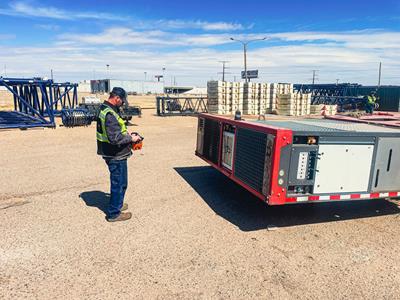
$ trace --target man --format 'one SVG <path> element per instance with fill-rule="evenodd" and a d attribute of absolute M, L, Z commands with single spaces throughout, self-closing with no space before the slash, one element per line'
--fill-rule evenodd
<path fill-rule="evenodd" d="M 129 212 L 121 212 L 128 209 L 128 205 L 124 203 L 124 198 L 128 183 L 127 170 L 127 160 L 132 154 L 132 143 L 139 141 L 140 137 L 134 134 L 129 134 L 126 127 L 125 122 L 121 117 L 119 113 L 120 108 L 123 104 L 127 105 L 127 95 L 124 89 L 119 87 L 114 87 L 110 94 L 109 98 L 101 105 L 99 115 L 97 121 L 97 153 L 103 157 L 110 171 L 111 195 L 109 206 L 108 206 L 106 219 L 110 222 L 129 220 L 133 215 Z"/>
<path fill-rule="evenodd" d="M 376 93 L 377 92 L 373 91 L 367 96 L 367 101 L 365 109 L 366 113 L 371 114 L 373 114 L 375 108 L 376 102 Z"/>

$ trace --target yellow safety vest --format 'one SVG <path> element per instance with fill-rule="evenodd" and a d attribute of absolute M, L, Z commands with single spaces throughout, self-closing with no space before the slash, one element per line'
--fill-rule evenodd
<path fill-rule="evenodd" d="M 368 103 L 371 104 L 375 104 L 376 100 L 376 97 L 374 96 L 368 96 Z"/>
<path fill-rule="evenodd" d="M 106 115 L 109 113 L 113 114 L 116 118 L 119 124 L 121 129 L 121 133 L 124 135 L 127 134 L 127 128 L 125 124 L 125 122 L 114 110 L 109 107 L 105 107 L 107 108 L 101 110 L 99 114 L 99 118 L 101 122 L 101 126 L 102 132 L 97 131 L 97 140 L 101 142 L 110 143 L 110 142 L 107 135 L 106 128 Z"/>

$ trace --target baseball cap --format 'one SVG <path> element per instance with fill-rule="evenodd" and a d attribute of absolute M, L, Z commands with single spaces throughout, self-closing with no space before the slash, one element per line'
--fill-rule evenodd
<path fill-rule="evenodd" d="M 111 92 L 113 94 L 120 97 L 124 104 L 127 105 L 128 105 L 127 97 L 127 93 L 126 92 L 123 88 L 119 87 L 114 87 Z"/>

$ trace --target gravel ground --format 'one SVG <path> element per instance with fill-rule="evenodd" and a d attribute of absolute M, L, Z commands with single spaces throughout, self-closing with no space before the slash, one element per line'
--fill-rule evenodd
<path fill-rule="evenodd" d="M 105 163 L 96 154 L 95 127 L 69 129 L 65 128 L 20 131 L 16 130 L 0 132 L 0 219 L 0 299 L 61 299 L 154 299 L 199 298 L 242 299 L 254 298 L 271 299 L 400 299 L 400 211 L 396 202 L 380 201 L 268 207 L 194 156 L 196 119 L 189 117 L 157 118 L 153 111 L 145 110 L 143 119 L 135 119 L 129 130 L 140 131 L 145 137 L 145 147 L 129 161 L 129 185 L 126 199 L 134 218 L 128 222 L 106 223 L 104 212 L 109 190 L 108 173 Z M 268 230 L 274 224 L 277 230 Z"/>

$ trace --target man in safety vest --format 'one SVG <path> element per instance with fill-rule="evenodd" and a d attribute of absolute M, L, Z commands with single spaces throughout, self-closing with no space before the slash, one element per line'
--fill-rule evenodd
<path fill-rule="evenodd" d="M 367 101 L 365 109 L 366 113 L 371 114 L 373 114 L 375 108 L 376 102 L 376 92 L 372 91 L 367 97 Z"/>
<path fill-rule="evenodd" d="M 127 95 L 124 89 L 119 87 L 114 87 L 110 94 L 109 98 L 101 105 L 99 115 L 97 121 L 97 153 L 103 157 L 107 165 L 110 172 L 111 190 L 111 195 L 106 218 L 110 222 L 129 220 L 133 215 L 129 212 L 121 212 L 128 209 L 128 205 L 124 203 L 124 198 L 128 183 L 127 166 L 127 160 L 132 154 L 132 143 L 139 141 L 140 136 L 128 133 L 125 122 L 121 117 L 119 113 L 119 109 L 123 104 L 127 104 Z"/>

